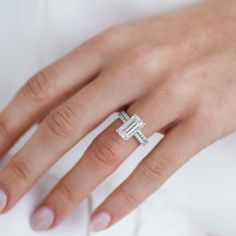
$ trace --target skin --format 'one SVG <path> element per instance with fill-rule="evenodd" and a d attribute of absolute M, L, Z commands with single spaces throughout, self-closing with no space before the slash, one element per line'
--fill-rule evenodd
<path fill-rule="evenodd" d="M 111 217 L 108 228 L 128 214 L 156 190 L 187 161 L 204 148 L 212 143 L 236 130 L 236 33 L 235 29 L 236 15 L 236 1 L 211 0 L 202 2 L 190 7 L 163 15 L 151 17 L 113 27 L 84 43 L 51 65 L 34 75 L 18 92 L 12 100 L 0 114 L 0 154 L 2 155 L 34 124 L 42 120 L 37 131 L 0 174 L 0 185 L 8 195 L 7 204 L 3 212 L 9 211 L 42 175 L 65 153 L 90 131 L 113 112 L 124 110 L 131 115 L 137 113 L 147 124 L 142 130 L 147 137 L 156 132 L 161 132 L 165 135 L 158 144 L 140 163 L 135 170 L 94 212 L 91 218 L 94 219 L 100 212 L 108 212 Z M 118 168 L 138 146 L 137 140 L 132 138 L 127 142 L 123 141 L 115 131 L 122 123 L 117 119 L 95 139 L 76 165 L 52 190 L 36 209 L 46 206 L 53 210 L 55 218 L 50 228 L 55 227 L 87 197 L 95 187 Z"/>

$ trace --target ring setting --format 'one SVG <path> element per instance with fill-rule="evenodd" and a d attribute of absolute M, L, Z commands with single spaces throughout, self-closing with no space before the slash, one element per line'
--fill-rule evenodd
<path fill-rule="evenodd" d="M 121 111 L 118 116 L 119 118 L 123 123 L 120 127 L 116 129 L 116 131 L 120 136 L 123 140 L 127 141 L 128 140 L 132 137 L 135 137 L 140 144 L 144 146 L 148 143 L 148 140 L 141 130 L 145 125 L 145 122 L 136 114 L 130 117 L 125 111 Z"/>

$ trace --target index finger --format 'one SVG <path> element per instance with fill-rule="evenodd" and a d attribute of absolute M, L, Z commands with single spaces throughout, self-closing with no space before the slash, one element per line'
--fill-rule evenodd
<path fill-rule="evenodd" d="M 43 114 L 46 113 L 65 99 L 81 88 L 92 78 L 97 74 L 100 66 L 100 53 L 92 47 L 92 43 L 88 43 L 84 46 L 80 46 L 52 64 L 37 73 L 24 84 L 11 101 L 0 114 L 0 156 L 4 154 L 17 140 L 21 135 L 40 119 Z"/>

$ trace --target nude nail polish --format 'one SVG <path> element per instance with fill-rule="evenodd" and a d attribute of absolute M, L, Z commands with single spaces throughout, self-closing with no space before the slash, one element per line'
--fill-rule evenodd
<path fill-rule="evenodd" d="M 31 218 L 31 228 L 35 231 L 43 231 L 49 229 L 53 222 L 55 217 L 54 212 L 48 207 L 42 207 L 40 208 L 34 212 Z"/>
<path fill-rule="evenodd" d="M 0 187 L 0 213 L 3 211 L 7 204 L 7 196 L 6 192 L 2 189 Z"/>
<path fill-rule="evenodd" d="M 97 215 L 92 219 L 91 224 L 91 231 L 96 232 L 102 231 L 102 230 L 106 229 L 109 225 L 111 221 L 111 217 L 108 213 L 104 211 L 105 212 L 102 212 Z"/>

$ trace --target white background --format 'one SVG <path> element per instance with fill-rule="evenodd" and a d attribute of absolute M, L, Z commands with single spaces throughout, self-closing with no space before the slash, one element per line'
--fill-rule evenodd
<path fill-rule="evenodd" d="M 192 1 L 170 0 L 47 0 L 36 1 L 25 0 L 0 0 L 0 108 L 4 107 L 20 86 L 35 72 L 89 37 L 114 24 L 128 20 L 164 11 L 190 3 Z M 231 135 L 203 151 L 187 164 L 174 176 L 168 182 L 161 190 L 156 193 L 140 208 L 112 229 L 100 235 L 128 235 L 197 236 L 209 235 L 224 236 L 236 236 L 236 219 L 236 157 L 236 135 Z M 28 236 L 34 235 L 27 225 L 29 214 L 37 198 L 35 189 L 9 214 L 0 217 L 0 230 L 2 235 L 7 236 L 17 235 L 15 232 Z M 96 205 L 127 175 L 137 161 L 141 159 L 145 150 L 139 149 L 114 175 L 93 193 L 93 198 Z M 59 235 L 63 232 L 70 236 L 77 235 L 86 235 L 86 231 L 89 209 L 84 206 L 67 221 L 59 231 L 51 231 L 47 235 Z M 63 158 L 50 172 L 57 178 L 77 161 L 90 141 L 96 131 L 84 140 L 69 153 L 67 158 Z M 111 117 L 104 125 L 108 124 L 115 117 Z M 152 137 L 154 143 L 157 137 Z M 13 232 L 14 226 L 18 231 Z M 23 139 L 18 147 L 25 141 Z"/>

